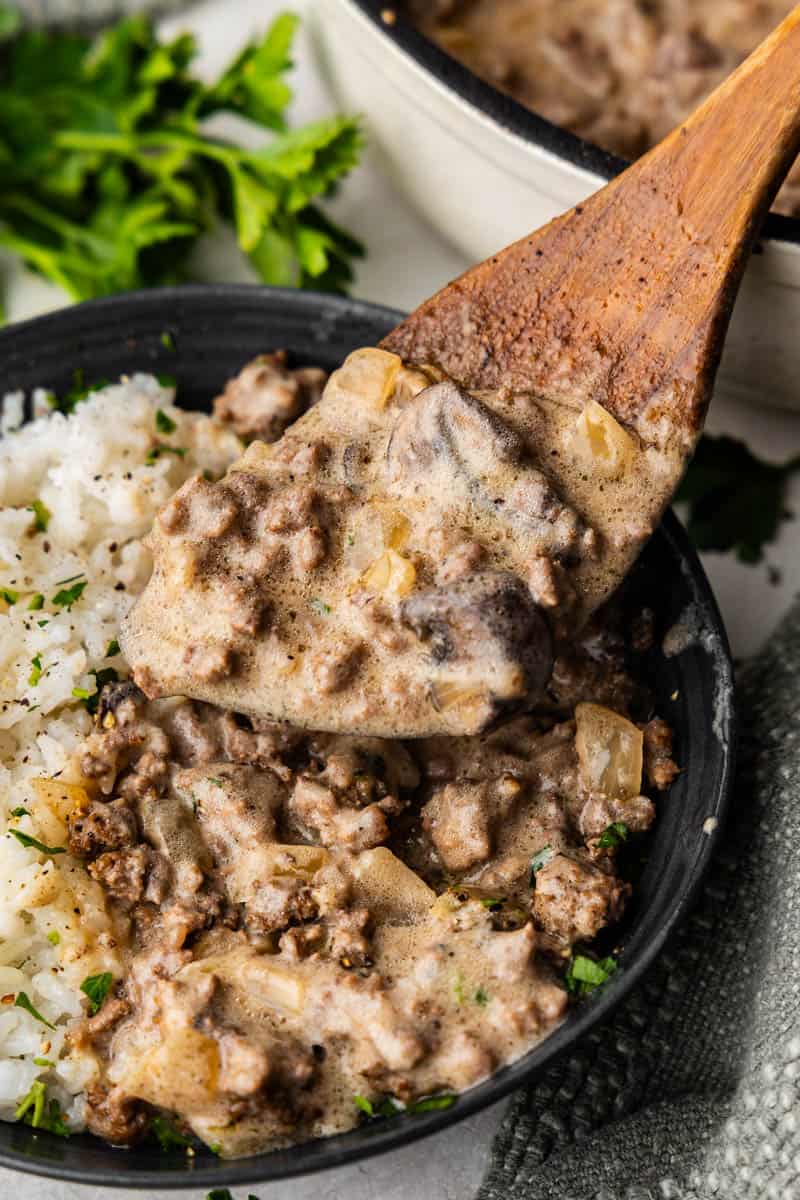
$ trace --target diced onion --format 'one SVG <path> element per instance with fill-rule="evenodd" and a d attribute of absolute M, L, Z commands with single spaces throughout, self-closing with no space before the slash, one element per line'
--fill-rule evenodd
<path fill-rule="evenodd" d="M 401 551 L 408 541 L 411 530 L 411 521 L 400 511 L 393 508 L 388 508 L 381 515 L 384 543 L 387 548 L 392 550 Z"/>
<path fill-rule="evenodd" d="M 379 408 L 384 408 L 393 394 L 396 378 L 402 366 L 402 361 L 400 357 L 389 352 L 375 348 L 362 348 L 351 353 L 340 368 L 333 374 L 330 381 L 338 392 L 346 392 L 356 398 L 374 405 Z"/>
<path fill-rule="evenodd" d="M 454 682 L 436 682 L 431 689 L 431 698 L 437 712 L 445 712 L 458 707 L 470 707 L 474 705 L 483 705 L 486 701 L 486 694 L 485 690 Z"/>
<path fill-rule="evenodd" d="M 620 424 L 596 401 L 590 400 L 585 406 L 577 421 L 570 445 L 573 450 L 595 473 L 611 478 L 617 477 L 627 469 L 635 453 L 636 443 Z"/>
<path fill-rule="evenodd" d="M 57 779 L 35 778 L 31 782 L 40 803 L 47 807 L 52 813 L 64 821 L 71 817 L 79 815 L 89 807 L 90 798 L 85 787 L 80 785 L 65 783 Z"/>
<path fill-rule="evenodd" d="M 581 703 L 576 706 L 576 746 L 582 781 L 587 790 L 623 801 L 641 793 L 643 757 L 643 732 L 621 715 L 606 707 L 589 703 Z"/>
<path fill-rule="evenodd" d="M 389 548 L 362 574 L 361 585 L 368 590 L 382 595 L 397 598 L 405 596 L 414 589 L 416 578 L 416 571 L 411 561 Z"/>
<path fill-rule="evenodd" d="M 286 968 L 274 966 L 262 957 L 243 962 L 247 987 L 251 990 L 255 998 L 268 1006 L 293 1015 L 300 1015 L 304 1008 L 307 988 L 304 980 L 296 973 Z"/>
<path fill-rule="evenodd" d="M 377 921 L 407 923 L 425 918 L 436 898 L 435 894 L 420 877 L 387 848 L 379 847 L 359 854 L 353 859 L 351 868 L 355 883 L 355 891 L 373 913 Z"/>
<path fill-rule="evenodd" d="M 269 861 L 268 874 L 273 875 L 313 875 L 328 862 L 330 856 L 323 847 L 314 845 L 296 845 L 275 843 L 264 847 L 265 856 Z"/>

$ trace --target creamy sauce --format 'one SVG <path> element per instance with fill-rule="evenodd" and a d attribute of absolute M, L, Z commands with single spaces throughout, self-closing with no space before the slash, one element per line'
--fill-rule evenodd
<path fill-rule="evenodd" d="M 407 737 L 439 732 L 473 733 L 541 696 L 552 668 L 552 637 L 581 624 L 652 529 L 642 517 L 676 471 L 677 450 L 644 445 L 595 403 L 578 410 L 528 396 L 470 395 L 427 368 L 410 367 L 383 350 L 357 351 L 331 378 L 321 399 L 272 446 L 256 440 L 220 483 L 190 480 L 160 515 L 150 540 L 155 560 L 154 576 L 123 629 L 123 646 L 140 686 L 150 697 L 183 694 L 254 715 L 315 729 Z"/>

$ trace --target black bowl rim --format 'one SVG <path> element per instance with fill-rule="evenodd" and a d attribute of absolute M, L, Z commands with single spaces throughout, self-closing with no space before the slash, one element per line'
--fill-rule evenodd
<path fill-rule="evenodd" d="M 725 824 L 732 794 L 738 729 L 733 666 L 726 630 L 715 598 L 700 560 L 675 514 L 668 511 L 659 530 L 691 584 L 716 639 L 715 669 L 718 675 L 718 690 L 727 702 L 721 719 L 722 767 L 718 793 L 710 799 L 708 813 L 717 823 L 706 834 L 679 891 L 673 896 L 667 918 L 631 964 L 623 962 L 611 980 L 566 1022 L 521 1058 L 459 1096 L 456 1104 L 448 1109 L 375 1124 L 368 1145 L 340 1145 L 338 1135 L 309 1144 L 326 1147 L 329 1152 L 306 1165 L 301 1161 L 270 1168 L 270 1153 L 210 1167 L 187 1165 L 186 1171 L 126 1170 L 122 1150 L 114 1169 L 92 1171 L 76 1166 L 33 1159 L 19 1152 L 0 1148 L 0 1166 L 44 1177 L 103 1187 L 170 1190 L 189 1187 L 228 1187 L 284 1180 L 360 1161 L 428 1137 L 490 1106 L 532 1080 L 545 1066 L 583 1038 L 618 1006 L 650 967 L 697 894 Z M 54 323 L 80 324 L 85 314 L 102 319 L 103 313 L 147 309 L 162 302 L 167 325 L 173 302 L 190 300 L 232 302 L 249 297 L 256 301 L 313 312 L 321 305 L 338 309 L 342 316 L 360 313 L 381 318 L 389 329 L 404 314 L 386 306 L 320 293 L 247 284 L 197 284 L 135 292 L 97 299 L 20 322 L 0 330 L 0 368 L 17 335 L 41 332 L 44 339 Z"/>
<path fill-rule="evenodd" d="M 630 164 L 624 159 L 549 121 L 487 83 L 413 27 L 401 13 L 381 0 L 350 0 L 377 28 L 385 36 L 439 82 L 488 118 L 525 141 L 541 147 L 558 157 L 607 181 L 624 171 Z M 800 219 L 770 212 L 763 223 L 762 239 L 800 245 Z M 394 19 L 387 21 L 384 15 L 388 10 L 395 13 Z"/>

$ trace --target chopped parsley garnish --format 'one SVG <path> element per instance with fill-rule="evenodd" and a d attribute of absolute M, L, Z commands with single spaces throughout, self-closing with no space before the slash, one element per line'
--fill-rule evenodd
<path fill-rule="evenodd" d="M 52 1068 L 56 1065 L 54 1061 L 43 1057 L 36 1057 L 32 1060 L 34 1064 L 42 1068 Z"/>
<path fill-rule="evenodd" d="M 37 1080 L 32 1085 L 29 1091 L 20 1103 L 15 1112 L 15 1120 L 23 1122 L 37 1129 L 42 1129 L 64 1137 L 70 1136 L 70 1131 L 64 1120 L 58 1101 L 54 1099 L 47 1101 L 46 1087 L 42 1082 Z"/>
<path fill-rule="evenodd" d="M 215 786 L 222 787 L 223 783 L 221 779 L 217 777 L 207 777 L 207 781 Z"/>
<path fill-rule="evenodd" d="M 2 588 L 0 591 L 0 595 L 5 602 L 10 606 L 15 605 L 19 598 L 19 593 L 16 591 L 9 588 Z"/>
<path fill-rule="evenodd" d="M 172 1149 L 184 1149 L 191 1145 L 191 1140 L 179 1132 L 170 1121 L 157 1114 L 151 1121 L 150 1129 L 158 1141 L 162 1150 L 166 1152 Z"/>
<path fill-rule="evenodd" d="M 790 477 L 800 469 L 800 455 L 781 464 L 765 462 L 754 456 L 744 443 L 728 436 L 716 437 L 705 435 L 700 440 L 693 459 L 676 496 L 676 501 L 688 503 L 688 533 L 700 550 L 734 551 L 741 562 L 756 563 L 762 559 L 765 546 L 777 537 L 781 523 L 791 515 L 786 508 L 786 493 Z"/>
<path fill-rule="evenodd" d="M 169 330 L 163 330 L 160 336 L 160 342 L 163 347 L 171 352 L 175 351 L 175 344 L 173 336 Z"/>
<path fill-rule="evenodd" d="M 332 610 L 330 605 L 318 598 L 313 598 L 309 600 L 309 605 L 319 616 L 329 616 Z"/>
<path fill-rule="evenodd" d="M 47 626 L 49 623 L 49 619 L 44 619 L 37 622 L 38 627 L 42 628 Z"/>
<path fill-rule="evenodd" d="M 52 856 L 66 852 L 66 847 L 51 847 L 46 845 L 37 839 L 17 829 L 10 829 L 7 833 L 19 841 L 21 845 L 27 848 L 32 848 L 45 855 Z"/>
<path fill-rule="evenodd" d="M 95 688 L 91 690 L 76 687 L 72 689 L 72 695 L 81 701 L 90 714 L 95 715 L 98 711 L 101 692 L 106 684 L 119 681 L 119 674 L 115 668 L 110 668 L 93 669 L 89 672 L 95 677 Z"/>
<path fill-rule="evenodd" d="M 113 975 L 109 971 L 100 974 L 87 977 L 80 986 L 80 990 L 90 999 L 90 1015 L 95 1016 L 103 1005 L 113 984 Z"/>
<path fill-rule="evenodd" d="M 27 605 L 28 611 L 38 611 L 42 609 L 44 605 L 45 599 L 44 595 L 40 593 L 35 593 Z"/>
<path fill-rule="evenodd" d="M 60 934 L 55 930 L 51 930 L 47 935 L 47 940 L 54 946 L 59 945 L 61 940 Z"/>
<path fill-rule="evenodd" d="M 80 598 L 88 584 L 88 580 L 76 577 L 78 581 L 74 583 L 69 587 L 63 588 L 56 593 L 52 599 L 52 603 L 56 606 L 61 607 L 65 607 L 69 610 Z"/>
<path fill-rule="evenodd" d="M 598 840 L 598 848 L 605 849 L 615 849 L 627 839 L 629 831 L 628 827 L 624 822 L 618 821 L 608 825 Z"/>
<path fill-rule="evenodd" d="M 117 639 L 112 639 L 106 648 L 105 657 L 108 658 L 116 656 L 120 653 L 120 646 Z"/>
<path fill-rule="evenodd" d="M 394 1097 L 386 1096 L 378 1104 L 361 1095 L 357 1095 L 353 1097 L 356 1107 L 371 1119 L 392 1117 L 401 1113 L 415 1115 L 427 1112 L 447 1109 L 455 1103 L 456 1096 L 450 1093 L 425 1097 L 405 1106 L 399 1103 Z"/>
<path fill-rule="evenodd" d="M 18 806 L 11 810 L 9 816 L 16 818 L 20 818 L 24 816 L 30 815 L 28 810 L 22 806 Z"/>
<path fill-rule="evenodd" d="M 484 1007 L 489 1003 L 490 998 L 487 992 L 480 986 L 475 992 L 474 999 L 479 1006 Z"/>
<path fill-rule="evenodd" d="M 569 964 L 565 977 L 565 984 L 568 991 L 572 994 L 580 996 L 586 995 L 605 982 L 617 969 L 617 964 L 613 957 L 608 956 L 597 961 L 581 954 L 573 956 Z"/>
<path fill-rule="evenodd" d="M 407 1106 L 406 1111 L 413 1115 L 419 1114 L 431 1111 L 437 1111 L 447 1109 L 455 1103 L 457 1097 L 453 1094 L 444 1094 L 426 1097 Z"/>
<path fill-rule="evenodd" d="M 52 513 L 41 500 L 35 499 L 28 508 L 34 515 L 34 526 L 37 532 L 46 532 L 52 515 Z"/>
<path fill-rule="evenodd" d="M 179 457 L 184 457 L 188 452 L 187 448 L 183 447 L 173 447 L 165 443 L 157 442 L 146 455 L 145 460 L 145 464 L 149 466 L 154 464 L 157 460 L 165 454 L 172 454 Z"/>
<path fill-rule="evenodd" d="M 31 659 L 32 669 L 29 675 L 28 680 L 29 686 L 37 686 L 43 672 L 41 659 L 41 655 L 38 654 Z"/>
<path fill-rule="evenodd" d="M 496 898 L 482 898 L 479 903 L 489 911 L 496 911 L 500 909 L 503 903 L 502 899 Z"/>
<path fill-rule="evenodd" d="M 392 1117 L 406 1110 L 392 1097 L 388 1096 L 384 1097 L 378 1102 L 373 1102 L 361 1095 L 354 1095 L 354 1102 L 357 1107 L 371 1119 Z"/>
<path fill-rule="evenodd" d="M 68 415 L 74 412 L 78 404 L 88 399 L 91 394 L 109 385 L 109 379 L 100 379 L 91 384 L 86 384 L 84 372 L 80 367 L 72 372 L 73 387 L 60 398 L 50 391 L 48 395 L 48 403 L 52 409 Z"/>
<path fill-rule="evenodd" d="M 34 1006 L 27 995 L 24 991 L 20 991 L 17 995 L 14 1002 L 14 1007 L 18 1007 L 28 1012 L 32 1017 L 46 1026 L 53 1031 L 56 1027 L 42 1015 Z"/>
<path fill-rule="evenodd" d="M 554 852 L 550 844 L 546 844 L 532 856 L 530 867 L 530 883 L 531 887 L 535 887 L 535 877 L 538 872 L 543 869 L 554 856 Z"/>
<path fill-rule="evenodd" d="M 155 419 L 156 428 L 158 432 L 169 435 L 173 433 L 177 427 L 176 422 L 166 414 L 160 407 L 156 412 Z"/>

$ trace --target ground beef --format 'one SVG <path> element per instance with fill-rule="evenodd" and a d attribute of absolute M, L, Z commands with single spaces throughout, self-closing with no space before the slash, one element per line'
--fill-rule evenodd
<path fill-rule="evenodd" d="M 327 372 L 315 367 L 289 368 L 287 352 L 281 350 L 273 353 L 261 355 L 245 366 L 239 374 L 228 382 L 222 394 L 215 398 L 213 412 L 217 419 L 231 426 L 239 436 L 248 439 L 256 438 L 269 443 L 277 441 L 287 427 L 320 398 L 327 379 Z"/>
<path fill-rule="evenodd" d="M 117 851 L 134 845 L 138 838 L 136 818 L 124 800 L 116 800 L 109 803 L 93 802 L 88 809 L 69 822 L 69 851 L 76 857 L 90 859 L 107 851 Z"/>
<path fill-rule="evenodd" d="M 91 876 L 103 885 L 111 898 L 131 906 L 145 898 L 152 903 L 160 903 L 167 896 L 170 880 L 169 867 L 165 859 L 149 847 L 140 845 L 131 849 L 106 852 L 90 863 L 88 869 Z"/>
<path fill-rule="evenodd" d="M 145 1105 L 120 1093 L 117 1089 L 100 1086 L 94 1086 L 87 1089 L 86 1120 L 89 1131 L 106 1140 L 113 1145 L 126 1146 L 134 1145 L 144 1137 L 149 1125 L 149 1117 Z"/>
<path fill-rule="evenodd" d="M 671 729 L 663 719 L 655 718 L 646 724 L 643 731 L 644 768 L 647 778 L 651 785 L 659 790 L 666 790 L 681 771 L 672 758 L 673 742 Z"/>
<path fill-rule="evenodd" d="M 429 836 L 445 868 L 450 871 L 461 872 L 488 861 L 494 849 L 494 829 L 497 823 L 507 819 L 521 790 L 521 784 L 511 775 L 475 783 L 466 781 L 448 784 L 437 790 L 422 811 L 422 827 Z"/>
<path fill-rule="evenodd" d="M 564 855 L 556 855 L 536 874 L 533 907 L 534 916 L 544 929 L 570 943 L 588 941 L 594 938 L 605 925 L 618 919 L 621 914 L 625 898 L 630 889 L 617 878 L 586 862 Z"/>
<path fill-rule="evenodd" d="M 386 841 L 389 835 L 389 824 L 380 802 L 359 808 L 341 802 L 332 790 L 307 777 L 301 777 L 296 783 L 289 802 L 289 812 L 300 828 L 312 831 L 323 845 L 342 846 L 355 852 L 375 847 Z"/>

